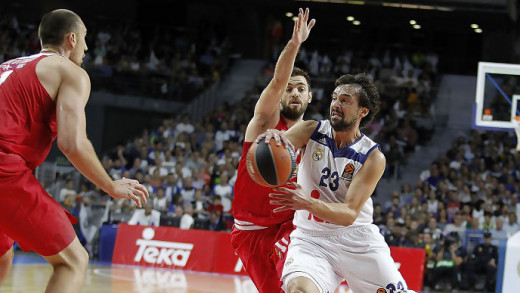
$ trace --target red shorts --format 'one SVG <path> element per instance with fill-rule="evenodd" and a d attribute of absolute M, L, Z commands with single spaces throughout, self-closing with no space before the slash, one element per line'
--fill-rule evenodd
<path fill-rule="evenodd" d="M 25 165 L 25 161 L 19 156 L 0 152 L 0 250 L 1 256 L 13 246 L 13 240 L 17 242 L 24 251 L 34 251 L 43 256 L 55 255 L 72 243 L 76 235 L 71 223 L 77 223 L 76 219 L 47 193 L 33 174 Z"/>
<path fill-rule="evenodd" d="M 267 293 L 284 292 L 281 288 L 282 282 L 280 281 L 289 242 L 289 235 L 295 229 L 291 221 L 290 221 L 259 230 L 239 230 L 233 227 L 231 234 L 231 244 L 243 263 L 245 269 L 260 293 Z"/>

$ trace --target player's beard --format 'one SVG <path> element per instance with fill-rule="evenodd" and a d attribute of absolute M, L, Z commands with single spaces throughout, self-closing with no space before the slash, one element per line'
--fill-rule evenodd
<path fill-rule="evenodd" d="M 345 120 L 344 118 L 344 114 L 342 113 L 337 113 L 342 115 L 341 120 L 335 119 L 333 120 L 332 116 L 332 112 L 330 116 L 331 125 L 335 131 L 341 131 L 350 130 L 356 125 L 359 112 L 359 110 L 354 117 L 350 120 Z"/>
<path fill-rule="evenodd" d="M 283 116 L 288 119 L 294 121 L 300 119 L 305 112 L 308 105 L 302 102 L 300 104 L 300 109 L 293 107 L 291 107 L 290 103 L 291 101 L 286 102 L 288 103 L 282 102 L 281 103 L 281 107 L 280 111 Z"/>

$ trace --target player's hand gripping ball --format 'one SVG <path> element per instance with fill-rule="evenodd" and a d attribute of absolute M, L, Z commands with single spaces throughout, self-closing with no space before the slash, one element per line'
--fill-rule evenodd
<path fill-rule="evenodd" d="M 282 144 L 279 146 L 276 145 L 276 141 L 272 138 L 267 145 L 264 139 L 261 140 L 252 144 L 247 154 L 246 161 L 246 168 L 251 178 L 258 184 L 265 187 L 276 187 L 286 184 L 291 177 L 296 167 L 296 157 L 293 149 Z"/>

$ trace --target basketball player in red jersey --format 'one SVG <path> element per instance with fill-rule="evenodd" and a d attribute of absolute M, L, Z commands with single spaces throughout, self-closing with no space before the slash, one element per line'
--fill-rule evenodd
<path fill-rule="evenodd" d="M 22 249 L 35 251 L 44 257 L 53 267 L 53 272 L 47 285 L 46 292 L 80 292 L 83 282 L 89 258 L 87 253 L 78 240 L 71 223 L 78 222 L 45 191 L 33 174 L 34 169 L 44 161 L 56 136 L 58 146 L 76 168 L 92 182 L 115 198 L 133 199 L 139 207 L 149 194 L 136 180 L 125 179 L 113 181 L 103 168 L 86 134 L 86 122 L 84 109 L 90 94 L 90 81 L 86 72 L 80 67 L 87 47 L 85 37 L 87 30 L 80 17 L 70 10 L 59 9 L 46 14 L 41 21 L 38 32 L 43 50 L 38 54 L 11 60 L 0 65 L 0 285 L 8 274 L 13 258 L 13 241 L 17 242 Z"/>
<path fill-rule="evenodd" d="M 298 21 L 295 21 L 292 37 L 281 54 L 276 65 L 273 78 L 262 93 L 255 107 L 254 115 L 246 130 L 242 157 L 238 169 L 238 175 L 234 188 L 233 213 L 235 224 L 232 231 L 231 240 L 233 247 L 243 263 L 245 269 L 255 284 L 260 293 L 282 292 L 280 278 L 290 233 L 294 228 L 292 222 L 294 211 L 273 214 L 273 206 L 269 202 L 269 194 L 272 189 L 263 187 L 255 183 L 248 175 L 245 164 L 245 155 L 258 135 L 271 128 L 286 130 L 302 120 L 306 108 L 312 97 L 309 76 L 303 71 L 293 67 L 300 45 L 308 38 L 310 31 L 316 22 L 313 18 L 309 23 L 309 10 L 299 9 Z"/>

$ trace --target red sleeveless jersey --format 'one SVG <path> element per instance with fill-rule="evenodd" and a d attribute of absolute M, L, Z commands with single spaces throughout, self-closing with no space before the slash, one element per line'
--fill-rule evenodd
<path fill-rule="evenodd" d="M 270 200 L 269 193 L 273 192 L 271 188 L 264 187 L 255 183 L 249 175 L 246 168 L 246 155 L 253 142 L 244 142 L 242 155 L 239 164 L 237 172 L 237 178 L 234 186 L 233 213 L 235 220 L 235 225 L 239 222 L 245 222 L 264 227 L 270 226 L 292 220 L 295 211 L 290 210 L 277 213 L 273 213 L 273 209 L 277 207 L 269 203 Z M 284 119 L 282 117 L 275 128 L 282 131 L 289 129 Z M 295 180 L 294 177 L 291 181 Z"/>
<path fill-rule="evenodd" d="M 43 54 L 38 54 L 30 56 L 13 59 L 0 65 L 0 152 L 19 155 L 25 160 L 27 167 L 33 170 L 43 162 L 47 156 L 57 133 L 56 122 L 56 105 L 38 79 L 35 69 L 38 62 L 49 55 Z"/>

